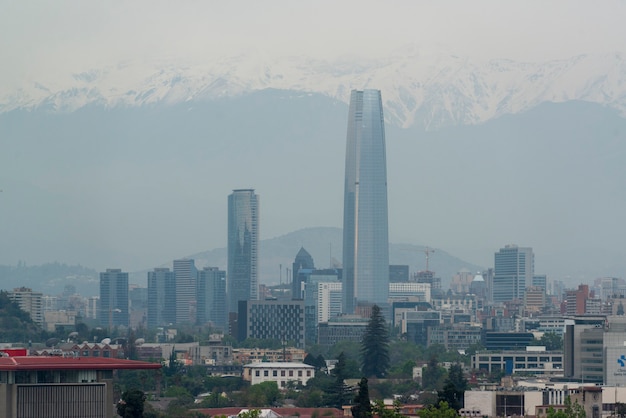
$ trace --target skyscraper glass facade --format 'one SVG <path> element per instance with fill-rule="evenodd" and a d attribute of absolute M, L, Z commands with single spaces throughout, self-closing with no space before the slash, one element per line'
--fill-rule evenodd
<path fill-rule="evenodd" d="M 343 249 L 343 310 L 347 313 L 354 313 L 357 304 L 375 303 L 379 305 L 386 305 L 388 297 L 389 270 L 386 154 L 385 137 L 381 93 L 377 90 L 355 91 L 351 92 L 347 133 L 345 169 Z"/>
<path fill-rule="evenodd" d="M 259 196 L 255 194 L 254 189 L 240 189 L 234 191 L 228 198 L 228 267 L 227 272 L 228 304 L 228 312 L 237 312 L 239 300 L 258 300 L 258 244 L 259 222 Z"/>

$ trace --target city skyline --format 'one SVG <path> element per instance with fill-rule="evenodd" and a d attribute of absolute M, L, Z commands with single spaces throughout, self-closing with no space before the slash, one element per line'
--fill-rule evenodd
<path fill-rule="evenodd" d="M 353 90 L 351 94 L 346 141 L 343 234 L 343 312 L 354 313 L 359 304 L 377 304 L 382 307 L 387 304 L 389 276 L 389 252 L 386 152 L 384 122 L 381 92 L 377 90 Z"/>
<path fill-rule="evenodd" d="M 101 5 L 63 1 L 33 7 L 14 2 L 0 18 L 9 36 L 0 39 L 0 49 L 7 58 L 0 87 L 1 183 L 0 264 L 55 262 L 86 265 L 98 271 L 113 265 L 135 272 L 208 249 L 225 247 L 226 226 L 223 198 L 232 188 L 254 186 L 264 197 L 263 238 L 277 237 L 304 227 L 341 226 L 342 208 L 341 172 L 345 123 L 344 111 L 351 88 L 380 88 L 386 101 L 388 176 L 390 181 L 389 234 L 391 242 L 420 244 L 443 249 L 473 263 L 490 266 L 493 250 L 510 241 L 533 247 L 540 257 L 537 268 L 550 275 L 579 281 L 626 272 L 620 217 L 626 205 L 626 191 L 622 188 L 625 123 L 623 94 L 624 52 L 623 2 L 609 1 L 599 5 L 582 2 L 465 3 L 456 1 L 433 4 L 405 1 L 391 5 L 374 3 L 303 4 L 265 9 L 254 3 L 244 10 L 223 3 L 217 10 L 206 4 L 169 5 L 140 2 L 131 7 L 118 1 Z M 292 31 L 304 21 L 280 16 L 319 16 L 323 31 Z M 359 24 L 381 16 L 378 26 L 359 37 Z M 261 31 L 257 13 L 277 23 Z M 439 127 L 436 131 L 414 128 L 423 119 Z M 166 34 L 162 27 L 179 29 Z"/>

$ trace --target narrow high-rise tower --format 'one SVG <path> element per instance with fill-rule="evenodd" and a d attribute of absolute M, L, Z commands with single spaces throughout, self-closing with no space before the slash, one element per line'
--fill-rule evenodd
<path fill-rule="evenodd" d="M 228 305 L 229 312 L 238 312 L 238 301 L 243 300 L 258 300 L 258 243 L 259 221 L 259 196 L 255 194 L 254 189 L 237 189 L 228 198 L 228 267 L 227 271 Z"/>
<path fill-rule="evenodd" d="M 532 248 L 526 247 L 519 247 L 516 245 L 507 245 L 494 254 L 494 267 L 493 286 L 492 293 L 494 302 L 505 302 L 517 299 L 524 301 L 526 286 L 531 285 L 534 275 L 534 257 Z"/>
<path fill-rule="evenodd" d="M 100 302 L 98 316 L 101 326 L 107 327 L 110 332 L 112 327 L 119 326 L 129 327 L 129 281 L 127 272 L 122 272 L 121 269 L 107 269 L 106 272 L 100 272 Z"/>
<path fill-rule="evenodd" d="M 382 306 L 387 303 L 389 287 L 388 218 L 385 136 L 381 94 L 379 90 L 354 91 L 351 94 L 348 120 L 345 171 L 344 213 L 343 232 L 343 312 L 354 313 L 358 304 L 377 304 Z"/>

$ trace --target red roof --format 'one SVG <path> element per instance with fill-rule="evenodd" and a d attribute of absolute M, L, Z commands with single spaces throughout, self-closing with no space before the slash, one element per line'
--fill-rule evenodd
<path fill-rule="evenodd" d="M 32 356 L 20 356 L 16 357 L 0 357 L 0 371 L 16 371 L 39 370 L 104 370 L 127 369 L 157 369 L 161 368 L 161 363 L 152 363 L 140 361 L 120 359 L 96 357 L 76 357 Z"/>

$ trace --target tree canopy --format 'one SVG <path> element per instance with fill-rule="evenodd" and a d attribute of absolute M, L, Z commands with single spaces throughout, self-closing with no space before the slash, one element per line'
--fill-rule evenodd
<path fill-rule="evenodd" d="M 362 359 L 362 372 L 364 376 L 381 378 L 385 376 L 390 366 L 389 345 L 389 331 L 385 320 L 379 307 L 375 304 L 372 309 L 372 313 L 369 321 L 363 336 L 361 347 Z"/>
<path fill-rule="evenodd" d="M 117 414 L 124 418 L 143 418 L 144 404 L 146 397 L 143 391 L 136 389 L 132 389 L 123 393 L 121 398 L 116 407 Z"/>

